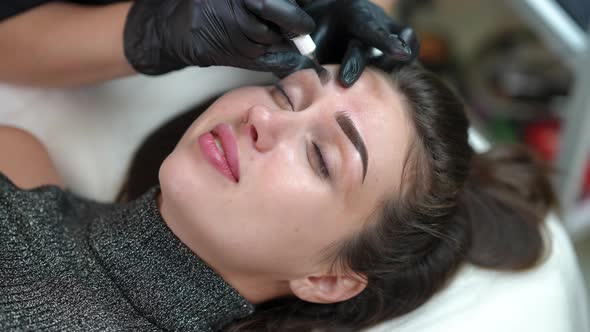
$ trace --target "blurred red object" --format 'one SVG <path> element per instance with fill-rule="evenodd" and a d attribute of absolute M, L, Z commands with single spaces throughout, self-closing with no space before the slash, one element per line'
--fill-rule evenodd
<path fill-rule="evenodd" d="M 450 52 L 448 43 L 442 35 L 434 32 L 423 32 L 419 34 L 420 46 L 420 50 L 419 59 L 422 64 L 431 69 L 441 69 L 450 64 Z"/>
<path fill-rule="evenodd" d="M 546 161 L 553 162 L 557 156 L 559 145 L 560 123 L 557 119 L 550 119 L 546 120 L 540 120 L 528 125 L 525 129 L 525 142 L 534 150 Z"/>
<path fill-rule="evenodd" d="M 560 135 L 560 122 L 556 119 L 546 119 L 537 121 L 530 124 L 525 128 L 524 134 L 525 142 L 546 161 L 552 163 L 557 157 L 559 147 Z M 590 193 L 590 165 L 587 165 L 585 172 L 583 191 L 585 195 Z"/>

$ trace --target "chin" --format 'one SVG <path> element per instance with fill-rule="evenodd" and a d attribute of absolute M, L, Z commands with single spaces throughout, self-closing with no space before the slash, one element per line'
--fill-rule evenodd
<path fill-rule="evenodd" d="M 223 190 L 225 182 L 229 182 L 214 170 L 203 160 L 196 160 L 190 155 L 191 149 L 178 149 L 165 159 L 160 168 L 159 173 L 159 179 L 161 191 L 165 199 L 172 200 L 174 205 L 188 205 L 188 208 L 196 208 L 199 202 L 203 202 L 212 197 L 223 194 Z"/>
<path fill-rule="evenodd" d="M 159 171 L 159 181 L 162 192 L 174 195 L 182 195 L 186 194 L 187 189 L 190 185 L 192 179 L 189 178 L 190 174 L 194 174 L 196 170 L 189 170 L 186 162 L 183 162 L 183 158 L 179 158 L 178 154 L 173 153 L 166 158 L 162 164 Z"/>

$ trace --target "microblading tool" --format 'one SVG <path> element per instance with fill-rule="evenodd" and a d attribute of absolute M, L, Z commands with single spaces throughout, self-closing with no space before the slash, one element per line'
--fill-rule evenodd
<path fill-rule="evenodd" d="M 315 43 L 309 34 L 305 35 L 299 35 L 295 33 L 288 31 L 282 30 L 283 36 L 291 41 L 300 53 L 302 55 L 308 58 L 314 62 L 314 66 L 317 73 L 323 85 L 330 79 L 330 72 L 321 65 L 318 60 L 315 52 L 317 47 Z M 288 0 L 293 3 L 296 4 L 296 0 Z"/>

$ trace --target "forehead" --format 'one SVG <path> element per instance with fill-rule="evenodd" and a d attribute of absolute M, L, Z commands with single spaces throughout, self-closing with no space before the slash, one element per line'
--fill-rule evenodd
<path fill-rule="evenodd" d="M 402 96 L 395 87 L 390 78 L 380 71 L 370 69 L 365 71 L 359 80 L 358 90 L 352 92 L 350 98 L 361 100 L 361 106 L 352 111 L 360 130 L 364 136 L 370 155 L 369 165 L 365 182 L 362 187 L 360 193 L 370 192 L 374 195 L 369 195 L 369 199 L 378 199 L 395 193 L 401 186 L 403 168 L 413 133 L 412 126 Z"/>

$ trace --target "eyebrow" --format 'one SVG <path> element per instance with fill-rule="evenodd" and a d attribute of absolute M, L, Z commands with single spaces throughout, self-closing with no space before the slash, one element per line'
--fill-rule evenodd
<path fill-rule="evenodd" d="M 364 183 L 365 176 L 367 171 L 368 157 L 366 146 L 358 130 L 354 124 L 348 113 L 344 112 L 336 112 L 334 117 L 340 127 L 345 134 L 359 153 L 361 157 L 363 169 L 363 173 L 362 182 Z"/>

